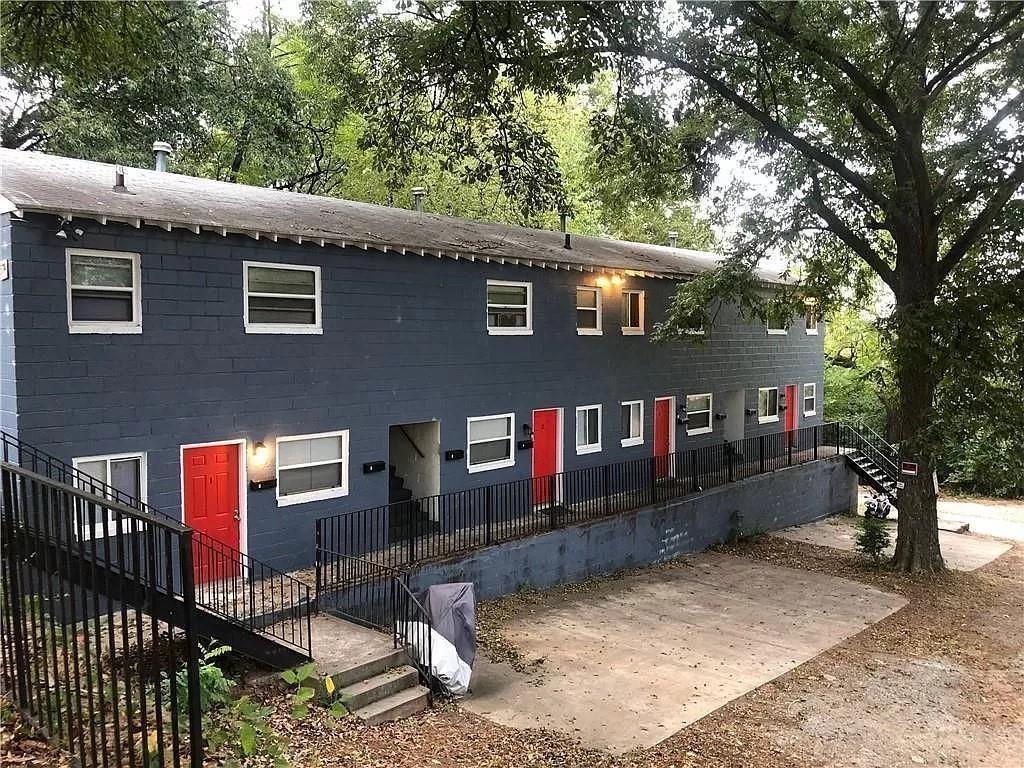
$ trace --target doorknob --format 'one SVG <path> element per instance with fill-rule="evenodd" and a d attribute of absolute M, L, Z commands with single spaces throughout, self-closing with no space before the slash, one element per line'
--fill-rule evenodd
<path fill-rule="evenodd" d="M 240 510 L 236 509 L 233 516 L 235 520 L 240 520 L 240 516 L 239 511 Z"/>

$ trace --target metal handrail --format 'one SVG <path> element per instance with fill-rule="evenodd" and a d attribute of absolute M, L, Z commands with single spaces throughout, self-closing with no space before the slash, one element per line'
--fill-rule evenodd
<path fill-rule="evenodd" d="M 862 421 L 860 421 L 855 426 L 857 429 L 868 433 L 868 435 L 874 438 L 876 442 L 881 443 L 893 456 L 897 456 L 899 452 L 897 448 L 886 440 L 886 438 Z"/>

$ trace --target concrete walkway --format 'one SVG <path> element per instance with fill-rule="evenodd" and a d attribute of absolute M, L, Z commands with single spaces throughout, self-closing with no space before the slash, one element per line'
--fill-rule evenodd
<path fill-rule="evenodd" d="M 989 563 L 1009 550 L 1012 544 L 975 535 L 970 533 L 961 534 L 940 530 L 939 535 L 940 548 L 947 566 L 959 571 L 972 571 Z M 858 528 L 857 519 L 849 517 L 834 517 L 822 521 L 782 530 L 771 535 L 791 540 L 848 551 L 855 551 Z M 896 522 L 888 522 L 893 541 L 887 553 L 891 556 L 895 548 Z"/>
<path fill-rule="evenodd" d="M 466 709 L 512 727 L 545 727 L 580 738 L 584 744 L 617 752 L 651 746 L 737 697 L 790 670 L 905 605 L 905 599 L 844 579 L 716 553 L 704 553 L 672 564 L 605 581 L 577 592 L 550 591 L 542 604 L 510 621 L 504 630 L 528 660 L 543 659 L 530 675 L 478 657 L 470 696 L 461 703 Z"/>

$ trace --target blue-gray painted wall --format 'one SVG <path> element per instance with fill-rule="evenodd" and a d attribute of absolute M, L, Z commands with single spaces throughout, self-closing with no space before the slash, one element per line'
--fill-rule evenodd
<path fill-rule="evenodd" d="M 475 551 L 466 557 L 428 565 L 413 574 L 409 583 L 415 591 L 444 582 L 473 582 L 477 599 L 488 599 L 513 593 L 525 587 L 545 588 L 627 568 L 670 560 L 683 555 L 698 552 L 725 540 L 734 528 L 745 534 L 768 532 L 856 509 L 857 478 L 843 457 L 834 457 L 750 478 L 688 498 Z"/>
<path fill-rule="evenodd" d="M 248 553 L 282 567 L 302 566 L 310 561 L 315 517 L 387 503 L 387 473 L 363 475 L 362 463 L 388 459 L 388 426 L 440 419 L 442 449 L 466 449 L 466 417 L 515 412 L 517 426 L 530 421 L 533 408 L 565 408 L 564 466 L 566 470 L 650 455 L 654 397 L 745 389 L 746 407 L 756 408 L 756 387 L 816 382 L 821 414 L 823 336 L 807 336 L 798 317 L 788 336 L 768 336 L 763 325 L 741 321 L 728 307 L 720 313 L 704 347 L 685 342 L 656 346 L 645 336 L 621 336 L 619 289 L 604 289 L 604 336 L 576 336 L 574 287 L 595 282 L 592 274 L 271 241 L 75 221 L 87 231 L 79 247 L 142 253 L 142 335 L 71 335 L 67 326 L 65 254 L 69 241 L 58 239 L 53 216 L 30 215 L 10 222 L 14 324 L 17 347 L 17 426 L 22 439 L 63 458 L 135 451 L 147 452 L 149 503 L 180 516 L 180 445 L 245 438 L 273 445 L 274 437 L 350 429 L 349 496 L 278 508 L 273 490 L 247 493 Z M 243 325 L 242 260 L 320 265 L 323 285 L 323 335 L 246 335 Z M 533 336 L 489 336 L 485 327 L 485 288 L 488 278 L 533 282 Z M 530 476 L 531 452 L 522 449 L 513 468 L 468 474 L 465 461 L 441 462 L 442 492 Z M 576 457 L 573 427 L 575 405 L 604 404 L 603 452 Z M 619 447 L 619 401 L 645 400 L 645 444 L 628 448 Z M 645 289 L 647 329 L 662 316 L 675 284 L 668 280 L 628 278 L 622 288 Z M 714 434 L 690 438 L 677 426 L 677 450 L 722 441 L 723 422 L 715 422 Z M 746 436 L 779 429 L 746 419 Z M 273 473 L 250 469 L 250 479 Z M 821 416 L 803 419 L 800 424 L 818 423 Z"/>
<path fill-rule="evenodd" d="M 17 435 L 16 393 L 17 389 L 15 370 L 15 340 L 13 314 L 13 279 L 0 281 L 0 430 Z M 11 265 L 11 218 L 9 213 L 0 214 L 0 260 L 6 260 L 10 271 Z"/>

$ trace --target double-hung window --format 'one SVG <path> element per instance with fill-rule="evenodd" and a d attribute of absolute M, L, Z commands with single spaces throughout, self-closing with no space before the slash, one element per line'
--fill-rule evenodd
<path fill-rule="evenodd" d="M 146 457 L 144 452 L 74 458 L 72 464 L 82 475 L 76 478 L 77 486 L 90 494 L 109 497 L 114 501 L 118 501 L 118 491 L 134 500 L 146 502 Z M 94 509 L 86 502 L 79 500 L 81 520 L 81 534 L 84 539 L 98 538 L 113 535 L 117 526 L 115 514 L 108 509 L 102 520 L 95 517 L 104 513 L 98 509 Z M 122 517 L 121 528 L 124 532 L 130 530 L 130 520 Z M 99 484 L 91 482 L 90 478 L 96 480 Z"/>
<path fill-rule="evenodd" d="M 487 280 L 487 330 L 490 335 L 532 335 L 532 283 Z"/>
<path fill-rule="evenodd" d="M 818 335 L 818 311 L 817 304 L 813 302 L 807 302 L 805 306 L 805 331 L 806 335 Z"/>
<path fill-rule="evenodd" d="M 576 407 L 576 450 L 577 456 L 601 451 L 601 405 L 596 405 Z"/>
<path fill-rule="evenodd" d="M 638 290 L 622 291 L 622 334 L 627 335 L 640 335 L 644 334 L 645 292 Z"/>
<path fill-rule="evenodd" d="M 66 254 L 66 272 L 69 333 L 85 333 L 136 334 L 142 332 L 141 306 L 141 271 L 140 254 L 79 249 L 67 249 Z"/>
<path fill-rule="evenodd" d="M 711 393 L 688 395 L 686 401 L 686 414 L 687 422 L 686 431 L 687 435 L 700 435 L 712 432 L 712 405 L 713 397 Z"/>
<path fill-rule="evenodd" d="M 776 313 L 768 315 L 766 322 L 767 335 L 788 335 L 789 321 Z"/>
<path fill-rule="evenodd" d="M 277 498 L 279 507 L 348 495 L 348 468 L 349 430 L 331 432 L 277 438 Z"/>
<path fill-rule="evenodd" d="M 513 434 L 514 414 L 509 413 L 495 416 L 473 417 L 467 419 L 467 469 L 471 473 L 514 466 L 513 442 L 514 438 Z"/>
<path fill-rule="evenodd" d="M 597 287 L 581 286 L 576 288 L 576 313 L 577 335 L 602 335 L 601 308 L 601 289 Z"/>
<path fill-rule="evenodd" d="M 758 389 L 758 422 L 762 423 L 779 422 L 778 399 L 778 387 L 769 387 Z"/>
<path fill-rule="evenodd" d="M 816 384 L 812 383 L 805 383 L 803 386 L 803 416 L 812 416 L 816 415 Z"/>
<path fill-rule="evenodd" d="M 626 401 L 621 403 L 621 438 L 620 442 L 622 447 L 634 446 L 643 444 L 643 401 Z"/>
<path fill-rule="evenodd" d="M 255 262 L 243 262 L 244 275 L 243 280 L 245 311 L 245 333 L 296 334 L 322 334 L 321 307 L 321 275 L 319 267 Z"/>

